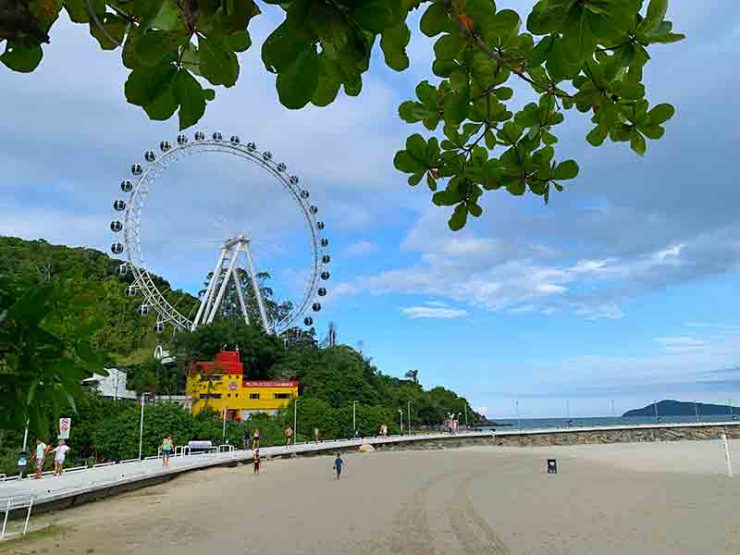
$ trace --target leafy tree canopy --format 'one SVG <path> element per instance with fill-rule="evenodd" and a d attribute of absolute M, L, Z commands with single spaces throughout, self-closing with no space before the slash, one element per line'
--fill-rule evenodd
<path fill-rule="evenodd" d="M 333 102 L 341 90 L 349 96 L 358 96 L 377 41 L 388 67 L 401 72 L 410 65 L 406 49 L 411 33 L 406 21 L 413 10 L 423 10 L 419 31 L 435 41 L 431 77 L 417 85 L 414 99 L 400 104 L 399 115 L 406 123 L 423 125 L 429 133 L 411 135 L 393 160 L 397 169 L 410 175 L 408 181 L 413 187 L 425 179 L 436 205 L 453 208 L 448 226 L 455 231 L 483 213 L 479 200 L 485 191 L 504 190 L 515 196 L 530 192 L 548 201 L 550 194 L 579 173 L 576 161 L 556 159 L 557 128 L 572 109 L 590 116 L 593 125 L 585 139 L 596 147 L 607 141 L 628 143 L 637 154 L 645 154 L 648 140 L 660 139 L 675 109 L 669 104 L 649 104 L 642 72 L 650 58 L 648 48 L 683 39 L 665 18 L 669 0 L 539 0 L 529 14 L 498 8 L 493 0 L 263 0 L 259 4 L 252 0 L 36 0 L 4 2 L 0 39 L 5 45 L 0 61 L 14 71 L 31 72 L 39 65 L 52 27 L 63 7 L 75 23 L 85 24 L 104 51 L 121 47 L 122 61 L 129 72 L 125 85 L 126 100 L 143 108 L 151 119 L 167 120 L 177 112 L 181 129 L 197 124 L 215 93 L 211 86 L 233 87 L 241 73 L 237 54 L 252 47 L 248 24 L 265 9 L 283 10 L 283 19 L 260 47 L 265 69 L 276 76 L 277 95 L 285 108 L 298 109 L 310 104 L 323 107 Z M 521 107 L 514 97 L 535 99 Z"/>

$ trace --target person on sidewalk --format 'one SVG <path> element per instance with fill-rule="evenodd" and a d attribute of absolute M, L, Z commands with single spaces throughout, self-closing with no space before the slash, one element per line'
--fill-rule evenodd
<path fill-rule="evenodd" d="M 36 447 L 34 459 L 34 479 L 40 479 L 42 473 L 46 455 L 48 452 L 48 447 L 40 438 L 36 438 Z"/>
<path fill-rule="evenodd" d="M 19 478 L 22 479 L 27 476 L 27 468 L 28 462 L 31 458 L 28 452 L 24 450 L 21 450 L 18 455 L 17 463 L 18 469 Z"/>
<path fill-rule="evenodd" d="M 258 450 L 260 446 L 260 432 L 259 428 L 256 428 L 253 434 L 252 449 L 254 450 Z"/>
<path fill-rule="evenodd" d="M 286 442 L 285 445 L 287 446 L 290 444 L 293 437 L 293 429 L 291 426 L 287 426 L 284 431 L 285 438 Z"/>
<path fill-rule="evenodd" d="M 314 440 L 316 443 L 320 443 L 321 441 L 320 429 L 317 427 L 315 427 L 314 430 Z"/>
<path fill-rule="evenodd" d="M 168 434 L 163 440 L 161 447 L 162 459 L 163 463 L 163 467 L 168 467 L 170 457 L 174 450 L 174 443 L 171 434 Z"/>
<path fill-rule="evenodd" d="M 65 441 L 60 439 L 58 442 L 58 446 L 51 450 L 55 453 L 54 458 L 54 476 L 61 476 L 63 473 L 63 469 L 67 451 L 69 451 L 70 447 L 66 445 Z"/>
<path fill-rule="evenodd" d="M 244 450 L 248 450 L 250 445 L 250 434 L 249 429 L 245 426 L 243 433 L 243 448 Z"/>

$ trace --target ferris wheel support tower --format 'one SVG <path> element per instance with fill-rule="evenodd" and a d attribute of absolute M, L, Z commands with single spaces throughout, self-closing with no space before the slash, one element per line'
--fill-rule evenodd
<path fill-rule="evenodd" d="M 240 307 L 245 323 L 250 323 L 247 307 L 244 296 L 244 289 L 238 278 L 237 270 L 239 254 L 244 252 L 246 260 L 248 273 L 258 306 L 261 323 L 266 333 L 272 333 L 261 292 L 257 278 L 249 239 L 242 234 L 225 241 L 213 272 L 190 330 L 194 330 L 201 324 L 211 324 L 219 310 L 224 295 L 230 281 L 232 279 L 236 290 Z"/>

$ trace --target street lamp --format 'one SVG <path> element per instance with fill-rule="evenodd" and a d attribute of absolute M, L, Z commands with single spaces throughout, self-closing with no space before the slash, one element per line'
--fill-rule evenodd
<path fill-rule="evenodd" d="M 139 434 L 139 452 L 138 459 L 142 461 L 143 443 L 143 434 L 144 412 L 145 401 L 147 395 L 151 394 L 147 392 L 142 392 L 141 397 L 140 425 Z"/>
<path fill-rule="evenodd" d="M 297 408 L 298 398 L 296 397 L 294 401 L 294 416 L 293 437 L 293 443 L 295 446 L 297 439 Z"/>
<path fill-rule="evenodd" d="M 410 437 L 411 433 L 411 424 L 410 405 L 410 401 L 408 401 L 407 408 L 407 422 L 408 434 Z"/>
<path fill-rule="evenodd" d="M 403 413 L 402 409 L 399 408 L 398 410 L 400 422 L 400 434 L 403 435 Z"/>
<path fill-rule="evenodd" d="M 357 401 L 353 401 L 353 425 L 352 429 L 353 437 L 357 437 L 356 417 L 356 407 Z"/>

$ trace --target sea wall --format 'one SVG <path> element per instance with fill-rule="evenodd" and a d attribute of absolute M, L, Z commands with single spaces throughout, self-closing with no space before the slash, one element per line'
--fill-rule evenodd
<path fill-rule="evenodd" d="M 717 439 L 724 433 L 730 439 L 740 439 L 740 422 L 716 423 L 679 424 L 657 424 L 653 426 L 587 428 L 530 431 L 526 430 L 519 431 L 515 430 L 497 431 L 491 436 L 462 438 L 452 435 L 443 439 L 438 438 L 410 443 L 375 445 L 376 450 L 408 450 L 441 449 L 475 445 L 532 446 L 653 442 L 660 441 L 701 440 Z"/>

